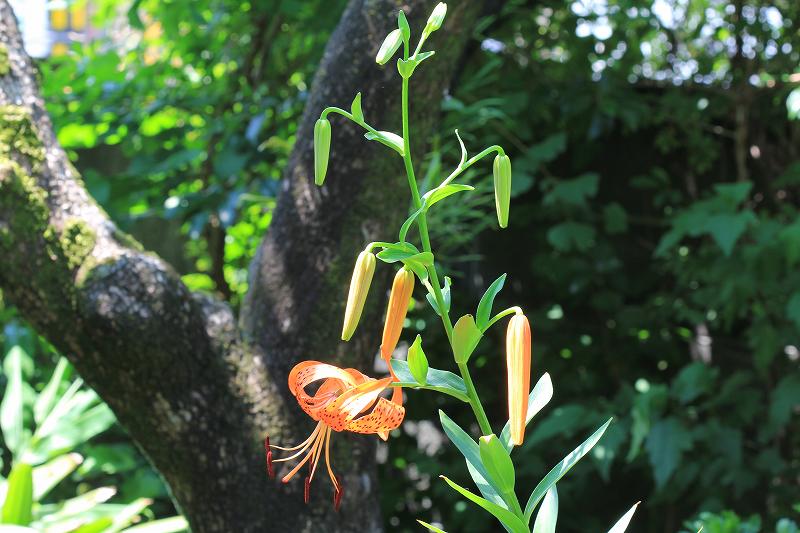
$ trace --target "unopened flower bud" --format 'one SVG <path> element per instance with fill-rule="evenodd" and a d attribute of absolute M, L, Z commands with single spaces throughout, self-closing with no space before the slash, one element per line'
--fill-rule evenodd
<path fill-rule="evenodd" d="M 360 253 L 356 262 L 351 280 L 346 307 L 343 328 L 341 337 L 343 341 L 348 341 L 352 336 L 358 324 L 370 286 L 375 269 L 376 259 L 375 255 L 365 250 Z"/>
<path fill-rule="evenodd" d="M 331 126 L 329 121 L 325 118 L 321 118 L 316 121 L 314 131 L 314 162 L 315 184 L 319 186 L 323 184 L 326 175 L 329 158 L 331 139 Z"/>
<path fill-rule="evenodd" d="M 381 46 L 376 56 L 376 62 L 381 65 L 385 64 L 389 61 L 399 48 L 403 41 L 402 31 L 398 28 L 388 34 Z"/>
<path fill-rule="evenodd" d="M 424 31 L 429 34 L 437 30 L 441 27 L 447 11 L 447 6 L 445 2 L 440 2 L 435 8 L 429 17 L 425 27 Z"/>
<path fill-rule="evenodd" d="M 530 388 L 531 342 L 531 332 L 529 322 L 525 315 L 518 313 L 510 320 L 507 331 L 506 342 L 507 364 L 508 403 L 511 434 L 511 442 L 517 446 L 522 444 L 524 437 Z"/>
<path fill-rule="evenodd" d="M 403 266 L 397 273 L 394 279 L 390 295 L 383 332 L 381 348 L 381 353 L 384 359 L 388 361 L 397 345 L 403 326 L 404 321 L 407 313 L 409 302 L 414 288 L 415 280 L 414 273 Z"/>
<path fill-rule="evenodd" d="M 493 171 L 495 195 L 497 216 L 500 227 L 505 228 L 508 224 L 510 205 L 511 181 L 511 167 L 510 158 L 505 155 L 497 155 L 494 160 L 493 167 Z"/>

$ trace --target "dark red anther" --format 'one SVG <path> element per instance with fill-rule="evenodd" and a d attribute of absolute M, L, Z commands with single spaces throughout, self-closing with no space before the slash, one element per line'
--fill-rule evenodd
<path fill-rule="evenodd" d="M 337 475 L 336 480 L 336 484 L 339 486 L 335 488 L 334 499 L 334 507 L 336 512 L 338 512 L 340 507 L 344 491 L 341 480 Z"/>
<path fill-rule="evenodd" d="M 265 440 L 265 446 L 267 466 L 267 472 L 270 478 L 274 478 L 275 475 L 273 465 L 272 452 L 270 448 L 270 441 L 268 435 Z"/>
<path fill-rule="evenodd" d="M 311 481 L 310 476 L 306 476 L 305 480 L 304 489 L 304 501 L 307 505 L 308 504 L 310 500 L 310 485 Z"/>

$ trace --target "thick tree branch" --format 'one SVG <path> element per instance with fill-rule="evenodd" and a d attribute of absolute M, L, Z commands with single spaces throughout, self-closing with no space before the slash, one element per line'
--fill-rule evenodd
<path fill-rule="evenodd" d="M 335 121 L 331 172 L 323 189 L 313 187 L 312 123 L 325 104 L 347 105 L 358 90 L 364 91 L 364 109 L 370 121 L 392 131 L 399 129 L 398 77 L 393 65 L 378 69 L 372 60 L 385 34 L 395 26 L 394 12 L 400 3 L 390 0 L 352 0 L 327 48 L 302 122 L 273 221 L 251 270 L 251 288 L 241 320 L 244 342 L 227 305 L 189 292 L 173 269 L 120 232 L 89 195 L 62 149 L 57 145 L 7 0 L 0 0 L 0 45 L 8 50 L 9 66 L 0 65 L 0 286 L 6 299 L 73 362 L 83 377 L 107 402 L 165 479 L 195 532 L 261 531 L 278 530 L 372 531 L 382 529 L 375 487 L 374 438 L 337 434 L 334 443 L 335 464 L 347 491 L 340 515 L 332 511 L 330 486 L 314 487 L 311 507 L 302 504 L 302 483 L 280 486 L 265 476 L 261 441 L 266 432 L 285 442 L 302 437 L 309 423 L 284 387 L 289 367 L 302 358 L 336 359 L 368 371 L 375 351 L 389 268 L 382 269 L 355 340 L 346 346 L 338 340 L 345 293 L 356 251 L 372 238 L 390 239 L 406 210 L 401 161 L 381 146 L 367 143 L 355 127 Z M 438 118 L 439 101 L 465 40 L 480 3 L 464 2 L 451 8 L 445 28 L 433 36 L 437 65 L 426 63 L 412 102 L 418 155 Z M 404 4 L 413 27 L 420 28 L 436 1 L 414 0 Z"/>

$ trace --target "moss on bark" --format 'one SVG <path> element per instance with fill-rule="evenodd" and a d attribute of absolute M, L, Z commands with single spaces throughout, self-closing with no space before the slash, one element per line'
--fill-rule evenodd
<path fill-rule="evenodd" d="M 4 44 L 0 43 L 0 76 L 6 76 L 10 71 L 10 66 L 8 50 Z"/>

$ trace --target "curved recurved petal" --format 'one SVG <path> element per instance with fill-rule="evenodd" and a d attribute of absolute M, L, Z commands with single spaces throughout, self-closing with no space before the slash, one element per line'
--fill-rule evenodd
<path fill-rule="evenodd" d="M 384 398 L 380 398 L 372 410 L 372 411 L 356 419 L 350 420 L 345 427 L 346 430 L 358 433 L 370 434 L 375 433 L 385 440 L 388 436 L 388 432 L 399 427 L 404 418 L 405 412 L 405 408 L 397 403 L 388 400 Z"/>

